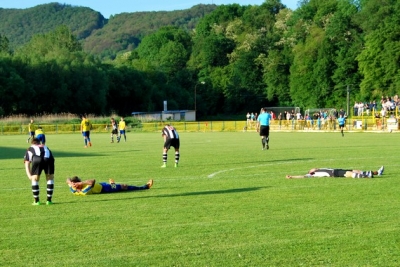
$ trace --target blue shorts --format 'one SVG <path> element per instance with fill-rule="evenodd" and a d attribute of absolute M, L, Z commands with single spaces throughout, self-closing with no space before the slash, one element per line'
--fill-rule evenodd
<path fill-rule="evenodd" d="M 43 144 L 46 142 L 45 135 L 43 134 L 39 134 L 35 137 Z"/>
<path fill-rule="evenodd" d="M 90 131 L 86 131 L 82 132 L 82 134 L 83 137 L 88 137 L 89 139 L 90 135 Z"/>
<path fill-rule="evenodd" d="M 102 189 L 101 193 L 111 193 L 118 192 L 122 191 L 122 188 L 120 184 L 112 184 L 106 183 L 100 182 L 102 183 L 98 183 L 102 185 Z"/>
<path fill-rule="evenodd" d="M 120 130 L 120 135 L 125 135 L 125 130 Z"/>

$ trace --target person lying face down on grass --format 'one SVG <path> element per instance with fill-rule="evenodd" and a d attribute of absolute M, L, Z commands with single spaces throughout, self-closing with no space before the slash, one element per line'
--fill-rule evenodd
<path fill-rule="evenodd" d="M 352 178 L 373 178 L 375 174 L 379 176 L 382 175 L 384 170 L 384 166 L 380 166 L 382 167 L 376 171 L 368 171 L 354 170 L 344 169 L 322 168 L 314 168 L 310 170 L 307 174 L 298 176 L 292 175 L 286 175 L 287 180 L 288 179 L 305 178 L 322 177 L 334 177 L 339 178 L 343 177 Z"/>
<path fill-rule="evenodd" d="M 103 194 L 104 193 L 113 193 L 127 191 L 133 191 L 150 189 L 153 185 L 153 181 L 151 178 L 145 185 L 139 186 L 130 185 L 124 184 L 116 184 L 113 179 L 109 179 L 109 183 L 103 182 L 97 182 L 93 179 L 82 181 L 77 175 L 71 178 L 67 178 L 66 182 L 68 185 L 71 192 L 75 195 Z"/>

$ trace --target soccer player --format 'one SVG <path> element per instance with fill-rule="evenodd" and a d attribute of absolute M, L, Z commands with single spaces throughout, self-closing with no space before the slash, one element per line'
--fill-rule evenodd
<path fill-rule="evenodd" d="M 42 127 L 39 126 L 35 132 L 36 137 L 40 142 L 43 145 L 45 145 L 46 140 L 45 135 L 43 131 Z"/>
<path fill-rule="evenodd" d="M 340 114 L 338 119 L 337 119 L 339 126 L 339 127 L 341 131 L 342 137 L 344 137 L 343 128 L 344 130 L 345 124 L 345 116 L 344 118 L 343 114 Z"/>
<path fill-rule="evenodd" d="M 176 129 L 172 126 L 168 124 L 162 129 L 162 136 L 164 139 L 164 144 L 162 160 L 163 158 L 163 165 L 160 167 L 164 168 L 167 167 L 167 162 L 168 150 L 169 150 L 171 146 L 173 146 L 175 150 L 175 167 L 178 167 L 180 156 L 179 147 L 180 149 L 180 142 L 179 135 Z"/>
<path fill-rule="evenodd" d="M 83 147 L 87 148 L 88 144 L 91 148 L 92 144 L 90 138 L 90 131 L 92 127 L 92 125 L 89 119 L 86 118 L 86 115 L 84 115 L 83 114 L 81 123 L 80 128 L 82 135 L 84 138 L 84 142 L 85 146 Z"/>
<path fill-rule="evenodd" d="M 376 171 L 366 171 L 356 170 L 344 169 L 322 168 L 314 168 L 309 171 L 306 175 L 296 176 L 290 175 L 286 175 L 286 179 L 301 178 L 325 177 L 344 177 L 351 178 L 349 177 L 356 178 L 373 178 L 375 174 L 379 176 L 383 174 L 384 170 L 384 166 L 382 166 Z"/>
<path fill-rule="evenodd" d="M 114 193 L 124 191 L 133 191 L 150 189 L 153 185 L 153 181 L 151 178 L 144 186 L 138 186 L 123 184 L 116 184 L 113 179 L 109 179 L 109 183 L 103 182 L 97 183 L 95 179 L 82 181 L 79 177 L 75 176 L 71 178 L 68 178 L 66 182 L 69 187 L 71 192 L 75 195 L 85 195 L 105 193 Z"/>
<path fill-rule="evenodd" d="M 31 141 L 29 140 L 35 138 L 35 132 L 37 128 L 36 124 L 35 124 L 33 119 L 31 119 L 29 124 L 28 126 L 29 134 L 29 138 L 27 139 L 27 143 L 28 143 Z"/>
<path fill-rule="evenodd" d="M 111 118 L 111 143 L 115 142 L 114 141 L 114 135 L 117 136 L 117 140 L 118 138 L 118 125 L 114 118 Z"/>
<path fill-rule="evenodd" d="M 119 131 L 119 136 L 117 138 L 117 142 L 119 143 L 121 139 L 122 134 L 124 137 L 125 143 L 126 141 L 126 133 L 125 128 L 126 130 L 126 124 L 123 117 L 122 118 L 121 116 L 120 121 L 118 125 Z"/>
<path fill-rule="evenodd" d="M 257 125 L 256 127 L 257 131 L 261 137 L 262 146 L 262 150 L 267 149 L 269 149 L 269 134 L 270 126 L 271 114 L 267 112 L 266 108 L 262 108 L 261 110 L 261 114 L 258 116 L 257 121 Z"/>
<path fill-rule="evenodd" d="M 24 159 L 24 163 L 26 171 L 28 178 L 31 182 L 32 187 L 32 191 L 34 200 L 33 205 L 40 205 L 39 196 L 39 182 L 42 171 L 44 171 L 46 175 L 47 185 L 47 200 L 46 204 L 49 205 L 53 204 L 52 199 L 54 186 L 54 182 L 55 160 L 49 148 L 45 145 L 41 145 L 39 140 L 35 137 L 32 141 L 31 145 L 26 152 Z"/>

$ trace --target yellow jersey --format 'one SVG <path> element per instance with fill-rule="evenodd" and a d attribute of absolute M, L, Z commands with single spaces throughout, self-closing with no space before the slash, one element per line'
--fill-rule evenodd
<path fill-rule="evenodd" d="M 125 130 L 126 126 L 126 125 L 125 121 L 120 121 L 119 124 L 119 130 Z"/>
<path fill-rule="evenodd" d="M 37 130 L 37 126 L 33 123 L 29 123 L 28 129 L 29 127 L 29 132 L 35 132 Z"/>
<path fill-rule="evenodd" d="M 99 183 L 95 182 L 94 186 L 86 185 L 79 191 L 74 187 L 72 186 L 70 186 L 70 191 L 75 195 L 84 195 L 97 194 L 101 193 L 102 189 L 102 185 Z"/>
<path fill-rule="evenodd" d="M 43 130 L 41 129 L 37 129 L 35 132 L 35 134 L 36 136 L 40 134 L 44 134 Z"/>
<path fill-rule="evenodd" d="M 87 119 L 83 119 L 81 123 L 81 130 L 82 132 L 86 132 L 91 130 L 91 122 Z"/>

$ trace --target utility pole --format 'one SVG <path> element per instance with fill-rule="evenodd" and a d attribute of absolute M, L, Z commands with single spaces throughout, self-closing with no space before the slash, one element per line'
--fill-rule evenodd
<path fill-rule="evenodd" d="M 350 116 L 349 112 L 350 108 L 350 85 L 347 85 L 347 110 L 346 112 L 348 117 Z"/>

